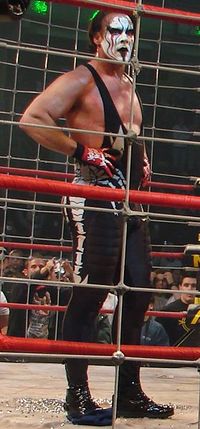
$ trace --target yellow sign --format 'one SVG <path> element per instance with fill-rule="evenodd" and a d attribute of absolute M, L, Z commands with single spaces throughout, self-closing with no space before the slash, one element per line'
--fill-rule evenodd
<path fill-rule="evenodd" d="M 192 323 L 193 325 L 197 323 L 198 323 L 198 322 L 200 318 L 200 310 L 198 310 L 198 311 L 195 315 L 191 321 L 191 325 Z"/>
<path fill-rule="evenodd" d="M 195 269 L 196 268 L 200 267 L 200 255 L 198 254 L 192 254 L 193 261 L 193 265 Z"/>

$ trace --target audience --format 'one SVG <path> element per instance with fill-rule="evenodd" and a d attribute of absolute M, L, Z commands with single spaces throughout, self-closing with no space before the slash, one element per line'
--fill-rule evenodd
<path fill-rule="evenodd" d="M 182 274 L 182 278 L 179 284 L 180 298 L 176 299 L 175 301 L 168 304 L 163 307 L 161 311 L 174 312 L 180 312 L 187 311 L 189 304 L 194 303 L 195 295 L 190 293 L 190 291 L 196 290 L 197 286 L 197 280 L 195 272 L 186 272 Z M 186 323 L 186 318 L 171 318 L 162 316 L 156 319 L 161 323 L 165 330 L 169 338 L 170 345 L 178 345 L 183 336 L 190 330 Z M 189 293 L 182 293 L 183 291 Z"/>
<path fill-rule="evenodd" d="M 27 259 L 22 273 L 14 270 L 19 268 L 19 264 L 15 263 L 13 268 L 8 264 L 6 269 L 8 276 L 24 278 L 24 283 L 13 283 L 9 296 L 9 301 L 26 304 L 37 304 L 44 305 L 44 310 L 26 310 L 12 309 L 10 313 L 8 333 L 9 336 L 40 338 L 61 339 L 61 328 L 63 315 L 64 313 L 45 310 L 45 305 L 67 305 L 71 295 L 71 288 L 68 289 L 64 287 L 54 286 L 49 285 L 47 286 L 32 283 L 27 285 L 26 279 L 39 280 L 45 280 L 61 282 L 73 282 L 73 270 L 68 260 L 58 261 L 54 258 L 46 259 L 39 253 L 35 253 L 34 255 Z M 12 253 L 12 262 L 13 256 L 17 255 Z"/>
<path fill-rule="evenodd" d="M 163 273 L 161 278 L 161 275 L 156 275 L 153 281 L 153 283 L 152 287 L 158 290 L 158 292 L 155 292 L 154 295 L 154 308 L 156 311 L 160 311 L 166 303 L 168 299 L 168 295 L 167 295 L 164 293 L 159 293 L 159 290 L 166 289 L 166 282 L 164 285 L 163 280 Z"/>
<path fill-rule="evenodd" d="M 0 329 L 1 333 L 14 336 L 38 338 L 62 339 L 61 333 L 62 323 L 64 312 L 54 312 L 45 310 L 45 306 L 55 304 L 63 306 L 67 306 L 71 296 L 72 287 L 49 286 L 34 284 L 26 284 L 26 278 L 38 280 L 45 280 L 74 283 L 72 266 L 68 260 L 46 259 L 37 253 L 26 260 L 24 254 L 21 250 L 14 249 L 6 256 L 4 256 L 4 266 L 3 273 L 4 277 L 25 278 L 24 283 L 10 282 L 4 283 L 0 298 L 1 302 L 6 302 L 29 303 L 43 305 L 44 309 L 32 311 L 11 309 L 9 314 L 8 308 L 0 308 Z M 177 311 L 179 312 L 186 311 L 189 305 L 194 302 L 194 295 L 190 294 L 190 290 L 196 289 L 197 285 L 196 274 L 185 272 L 180 279 L 180 269 L 176 274 L 174 271 L 159 269 L 151 272 L 152 287 L 158 290 L 152 298 L 148 310 Z M 176 319 L 167 317 L 155 318 L 151 316 L 145 316 L 144 324 L 142 329 L 141 340 L 141 345 L 175 345 L 179 343 L 186 333 L 190 331 L 190 327 L 187 326 L 185 318 Z M 112 343 L 112 337 L 111 330 L 113 314 L 100 313 L 97 318 L 95 328 L 91 333 L 91 341 L 103 343 Z M 114 310 L 117 304 L 117 296 L 110 293 L 104 304 L 102 309 L 110 309 Z M 170 295 L 158 292 L 163 289 L 179 290 L 179 294 L 175 293 Z M 187 295 L 180 292 L 188 291 Z M 178 278 L 179 282 L 177 287 Z"/>
<path fill-rule="evenodd" d="M 38 280 L 47 280 L 49 276 L 54 275 L 54 279 L 56 279 L 53 269 L 54 267 L 54 263 L 53 259 L 48 260 L 46 261 L 43 256 L 38 253 L 26 260 L 25 267 L 23 271 L 23 275 L 25 280 L 24 283 L 16 283 L 16 286 L 13 291 L 12 298 L 12 302 L 21 303 L 25 304 L 28 303 L 33 304 L 36 296 L 38 285 L 34 284 L 26 284 L 26 278 Z M 30 320 L 31 312 L 26 310 L 12 309 L 10 313 L 8 332 L 8 335 L 13 336 L 22 337 L 26 336 Z M 47 286 L 47 290 L 51 295 L 51 300 L 56 304 L 56 298 L 57 292 L 56 287 L 53 287 L 49 290 Z"/>
<path fill-rule="evenodd" d="M 142 328 L 141 335 L 141 345 L 145 345 L 164 346 L 168 346 L 169 344 L 169 339 L 167 334 L 163 326 L 152 316 L 145 315 L 144 323 Z M 154 296 L 152 296 L 148 307 L 148 311 L 153 311 L 154 309 Z"/>

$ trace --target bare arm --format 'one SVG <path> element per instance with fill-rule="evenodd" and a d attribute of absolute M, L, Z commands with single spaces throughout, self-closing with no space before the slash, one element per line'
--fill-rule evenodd
<path fill-rule="evenodd" d="M 56 126 L 58 119 L 64 116 L 66 117 L 68 112 L 72 109 L 85 87 L 88 77 L 87 72 L 81 67 L 73 71 L 63 75 L 57 79 L 45 90 L 37 97 L 33 101 L 28 107 L 24 113 L 20 121 L 20 128 L 22 129 L 35 141 L 48 149 L 67 155 L 73 155 L 77 145 L 73 139 L 65 135 L 63 131 L 58 128 L 54 130 L 47 128 L 40 128 L 39 125 L 52 126 Z M 22 124 L 25 123 L 30 123 L 39 126 L 37 127 L 30 127 Z"/>

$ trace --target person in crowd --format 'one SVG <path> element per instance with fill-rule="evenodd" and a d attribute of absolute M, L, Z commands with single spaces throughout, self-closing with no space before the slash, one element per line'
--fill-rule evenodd
<path fill-rule="evenodd" d="M 24 277 L 24 274 L 17 271 L 16 270 L 16 269 L 10 266 L 7 266 L 4 271 L 3 274 L 4 278 L 5 277 L 13 278 L 13 282 L 12 280 L 8 281 L 5 281 L 2 285 L 2 290 L 4 293 L 8 301 L 8 302 L 12 302 L 13 296 L 14 294 L 15 296 L 15 291 L 16 287 L 18 290 L 19 286 L 15 280 L 17 278 Z"/>
<path fill-rule="evenodd" d="M 56 279 L 54 272 L 54 259 L 47 260 L 41 255 L 36 253 L 35 255 L 27 259 L 25 268 L 23 269 L 24 279 L 29 278 L 29 279 L 46 280 L 50 278 L 52 280 Z M 8 332 L 9 336 L 25 337 L 27 332 L 28 327 L 30 318 L 30 311 L 18 309 L 12 309 L 10 313 Z M 36 296 L 37 298 L 36 291 L 37 285 L 31 283 L 29 287 L 26 281 L 23 283 L 17 284 L 13 292 L 12 299 L 13 302 L 27 304 L 25 303 L 33 304 Z M 57 295 L 57 291 L 56 287 L 52 287 L 48 286 L 46 292 L 50 293 L 52 303 L 56 303 Z"/>
<path fill-rule="evenodd" d="M 166 303 L 168 299 L 168 295 L 166 293 L 160 292 L 159 291 L 162 291 L 162 289 L 168 288 L 167 285 L 166 280 L 163 284 L 163 275 L 162 273 L 162 278 L 159 274 L 155 276 L 152 287 L 156 289 L 156 290 L 159 292 L 155 292 L 154 297 L 154 308 L 156 311 L 160 311 Z"/>
<path fill-rule="evenodd" d="M 180 294 L 179 287 L 174 283 L 172 283 L 170 287 L 170 290 L 173 291 L 175 291 L 171 294 L 170 295 L 165 305 L 167 305 L 176 300 L 180 298 Z"/>
<path fill-rule="evenodd" d="M 9 309 L 5 307 L 0 307 L 0 332 L 2 335 L 6 335 L 7 333 L 9 317 Z M 0 302 L 3 303 L 7 303 L 7 300 L 3 292 L 1 290 L 0 293 Z"/>
<path fill-rule="evenodd" d="M 10 267 L 14 269 L 19 273 L 23 273 L 24 268 L 25 270 L 26 261 L 26 257 L 24 252 L 23 251 L 23 250 L 18 249 L 14 249 L 10 251 L 7 257 L 7 268 L 11 268 Z"/>
<path fill-rule="evenodd" d="M 99 12 L 90 23 L 89 36 L 95 56 L 86 64 L 78 66 L 75 70 L 65 73 L 57 79 L 32 101 L 24 113 L 20 121 L 21 128 L 38 143 L 46 148 L 75 158 L 76 162 L 74 183 L 80 186 L 89 185 L 111 189 L 125 189 L 126 183 L 127 149 L 129 144 L 133 145 L 133 153 L 131 171 L 131 188 L 136 189 L 150 177 L 150 167 L 143 141 L 136 138 L 142 131 L 142 110 L 138 95 L 134 92 L 131 80 L 125 72 L 125 66 L 131 59 L 134 46 L 135 20 L 126 14 Z M 119 279 L 118 273 L 119 269 L 123 234 L 124 216 L 117 210 L 123 207 L 122 202 L 92 200 L 86 197 L 68 197 L 67 202 L 72 206 L 67 209 L 73 240 L 74 257 L 73 266 L 75 282 L 95 284 L 116 285 Z M 73 424 L 88 424 L 101 425 L 102 421 L 111 424 L 111 412 L 101 409 L 92 398 L 88 383 L 88 359 L 74 359 L 66 358 L 66 373 L 68 385 L 65 408 L 69 419 Z M 145 395 L 140 384 L 140 365 L 126 361 L 120 367 L 117 412 L 117 416 L 167 418 L 175 412 L 171 405 L 158 405 Z M 71 341 L 88 341 L 86 326 L 95 323 L 98 312 L 106 298 L 108 291 L 103 288 L 85 288 L 75 286 L 65 316 L 63 327 L 63 339 Z M 125 274 L 125 283 L 130 286 L 148 287 L 150 283 L 151 262 L 148 226 L 145 217 L 131 216 L 128 221 L 128 231 Z M 125 293 L 123 301 L 122 334 L 121 339 L 123 344 L 139 344 L 141 330 L 150 295 L 150 293 Z M 67 136 L 60 128 L 47 128 L 56 125 L 61 117 L 66 119 L 68 126 L 75 130 Z M 116 341 L 117 315 L 116 310 L 113 325 L 113 341 Z M 95 211 L 83 210 L 86 206 L 100 209 Z M 101 213 L 101 207 L 114 211 Z M 132 108 L 134 112 L 133 121 L 130 120 Z M 142 208 L 132 205 L 134 211 Z M 24 125 L 31 122 L 35 127 Z M 89 133 L 90 129 L 99 133 Z M 89 132 L 80 132 L 83 129 Z"/>
<path fill-rule="evenodd" d="M 168 289 L 166 288 L 170 289 L 172 284 L 173 284 L 173 278 L 172 271 L 168 270 L 165 270 L 163 274 L 163 284 L 165 289 Z"/>
<path fill-rule="evenodd" d="M 189 305 L 195 302 L 194 301 L 195 295 L 189 292 L 196 290 L 197 286 L 197 280 L 195 272 L 185 272 L 182 276 L 179 286 L 180 294 L 180 298 L 175 300 L 175 301 L 170 303 L 162 308 L 162 311 L 173 312 L 180 312 L 187 311 Z M 161 323 L 165 330 L 169 338 L 170 345 L 176 345 L 180 340 L 190 329 L 186 323 L 186 318 L 171 318 L 162 316 L 156 319 Z M 188 293 L 180 293 L 184 291 Z"/>
<path fill-rule="evenodd" d="M 164 346 L 168 346 L 169 344 L 169 339 L 167 334 L 164 328 L 153 316 L 145 315 L 144 322 L 141 332 L 141 345 L 145 345 Z M 148 307 L 148 311 L 153 311 L 154 309 L 154 296 L 152 296 Z"/>
<path fill-rule="evenodd" d="M 173 283 L 178 287 L 180 283 L 182 276 L 182 271 L 179 269 L 174 269 L 172 272 L 173 279 Z"/>
<path fill-rule="evenodd" d="M 7 257 L 8 253 L 7 249 L 3 247 L 0 247 L 0 272 L 1 276 L 2 276 L 5 269 L 7 267 L 8 259 Z"/>
<path fill-rule="evenodd" d="M 47 290 L 46 286 L 38 285 L 40 286 L 36 286 L 35 291 L 32 302 L 32 304 L 42 305 L 44 309 L 35 310 L 31 310 L 30 313 L 29 322 L 27 332 L 27 337 L 30 338 L 45 338 L 47 339 L 49 335 L 49 323 L 51 315 L 51 313 L 49 310 L 45 309 L 45 307 L 51 305 L 51 299 L 50 294 Z"/>
<path fill-rule="evenodd" d="M 24 276 L 24 270 L 26 263 L 26 259 L 25 254 L 22 250 L 16 249 L 12 249 L 6 257 L 6 265 L 3 270 L 3 276 L 6 277 L 19 278 L 23 278 Z M 13 297 L 17 293 L 20 286 L 18 283 L 13 280 L 14 281 L 4 282 L 2 289 L 8 301 L 11 302 L 13 301 Z M 15 289 L 17 289 L 16 293 Z"/>

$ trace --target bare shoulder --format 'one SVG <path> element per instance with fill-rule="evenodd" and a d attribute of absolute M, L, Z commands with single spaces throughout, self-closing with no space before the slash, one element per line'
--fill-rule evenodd
<path fill-rule="evenodd" d="M 80 66 L 75 69 L 71 71 L 64 73 L 52 82 L 35 100 L 31 105 L 31 109 L 46 111 L 48 110 L 49 115 L 55 120 L 61 117 L 66 115 L 76 103 L 78 99 L 82 96 L 90 80 L 90 74 L 86 67 Z"/>
<path fill-rule="evenodd" d="M 65 83 L 70 83 L 71 84 L 75 83 L 77 87 L 84 87 L 90 82 L 91 78 L 91 74 L 87 68 L 85 66 L 81 65 L 74 69 L 74 70 L 66 72 L 56 80 Z"/>

